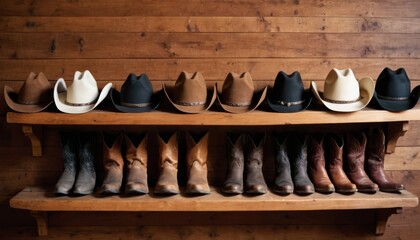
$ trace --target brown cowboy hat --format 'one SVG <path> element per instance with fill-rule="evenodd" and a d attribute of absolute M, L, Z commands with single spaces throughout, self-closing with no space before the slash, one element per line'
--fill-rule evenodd
<path fill-rule="evenodd" d="M 230 72 L 227 76 L 223 84 L 222 88 L 222 92 L 218 94 L 218 101 L 222 108 L 226 111 L 232 113 L 243 113 L 255 110 L 264 100 L 266 96 L 267 92 L 267 86 L 259 93 L 255 92 L 253 81 L 251 76 L 249 72 L 245 72 L 241 74 Z"/>
<path fill-rule="evenodd" d="M 53 101 L 53 88 L 52 86 L 42 71 L 38 75 L 32 72 L 28 76 L 18 93 L 9 86 L 6 85 L 4 88 L 4 92 L 5 100 L 8 106 L 13 110 L 17 112 L 30 113 L 40 112 L 48 107 Z"/>
<path fill-rule="evenodd" d="M 214 102 L 217 94 L 216 87 L 217 86 L 213 86 L 212 92 L 208 94 L 206 84 L 204 78 L 200 72 L 190 73 L 183 71 L 179 76 L 175 83 L 175 85 L 170 92 L 164 84 L 163 87 L 165 93 L 168 99 L 175 108 L 182 112 L 187 113 L 197 113 L 205 111 L 209 109 Z"/>

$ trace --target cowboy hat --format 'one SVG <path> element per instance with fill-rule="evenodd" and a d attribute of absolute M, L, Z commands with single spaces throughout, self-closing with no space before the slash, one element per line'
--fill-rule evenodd
<path fill-rule="evenodd" d="M 105 99 L 112 87 L 112 83 L 107 83 L 100 93 L 99 92 L 96 81 L 90 72 L 87 70 L 82 73 L 77 70 L 74 75 L 73 83 L 67 88 L 66 84 L 63 78 L 58 79 L 54 87 L 54 101 L 57 107 L 61 112 L 68 113 L 76 114 L 89 112 L 95 108 Z"/>
<path fill-rule="evenodd" d="M 26 80 L 18 92 L 14 91 L 11 87 L 6 85 L 4 88 L 4 92 L 5 100 L 8 106 L 13 110 L 17 112 L 30 113 L 39 112 L 47 108 L 53 101 L 52 86 L 44 74 L 41 72 L 37 75 L 31 71 L 28 76 Z"/>
<path fill-rule="evenodd" d="M 249 72 L 245 72 L 241 74 L 230 72 L 227 76 L 223 84 L 221 93 L 219 93 L 217 97 L 219 103 L 224 110 L 231 113 L 243 113 L 255 110 L 265 99 L 268 87 L 266 85 L 260 93 L 256 93 L 254 90 L 254 85 L 251 76 Z"/>
<path fill-rule="evenodd" d="M 296 71 L 289 75 L 288 75 L 282 71 L 278 73 L 278 74 L 275 80 L 274 87 L 268 92 L 267 101 L 270 108 L 275 111 L 280 112 L 296 112 L 301 111 L 307 108 L 310 104 L 312 100 L 312 96 L 310 90 L 305 90 L 303 84 L 300 73 Z"/>
<path fill-rule="evenodd" d="M 410 109 L 414 107 L 417 103 L 419 99 L 420 95 L 420 86 L 415 87 L 413 91 L 411 91 L 411 84 L 409 79 L 404 68 L 400 68 L 394 71 L 389 68 L 385 67 L 378 77 L 376 83 L 374 95 L 374 98 L 381 108 L 390 111 L 402 111 Z"/>
<path fill-rule="evenodd" d="M 374 90 L 374 83 L 372 79 L 368 77 L 366 78 L 362 78 L 358 82 L 350 68 L 341 70 L 333 68 L 327 76 L 324 85 L 324 92 L 318 92 L 317 85 L 313 80 L 311 83 L 312 91 L 317 99 L 330 110 L 340 112 L 351 112 L 361 110 L 369 103 L 373 96 Z"/>
<path fill-rule="evenodd" d="M 162 95 L 162 90 L 154 94 L 152 86 L 147 75 L 142 73 L 140 76 L 136 76 L 135 74 L 131 73 L 123 84 L 121 88 L 121 92 L 119 92 L 114 88 L 112 89 L 110 94 L 111 100 L 113 104 L 116 109 L 122 112 L 129 112 L 136 113 L 152 111 L 158 107 L 160 103 Z"/>
<path fill-rule="evenodd" d="M 201 73 L 200 72 L 190 73 L 183 71 L 179 76 L 175 83 L 175 85 L 171 92 L 167 89 L 166 85 L 163 85 L 164 92 L 171 104 L 177 109 L 182 112 L 187 113 L 197 113 L 205 111 L 209 109 L 214 102 L 216 98 L 216 87 L 214 86 L 210 94 L 207 93 L 207 89 L 205 81 Z"/>

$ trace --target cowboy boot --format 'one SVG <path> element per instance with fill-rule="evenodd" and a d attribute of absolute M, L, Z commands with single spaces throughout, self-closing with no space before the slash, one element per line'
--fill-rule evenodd
<path fill-rule="evenodd" d="M 147 163 L 148 159 L 147 150 L 148 137 L 147 133 L 138 136 L 134 136 L 127 134 L 124 135 L 127 151 L 126 149 L 127 171 L 127 180 L 125 188 L 125 193 L 130 194 L 145 194 L 149 192 L 147 181 Z"/>
<path fill-rule="evenodd" d="M 207 175 L 207 168 L 208 144 L 208 133 L 205 133 L 205 135 L 195 136 L 188 132 L 187 133 L 187 167 L 188 179 L 186 193 L 199 195 L 206 194 L 210 194 L 210 188 L 208 184 Z"/>
<path fill-rule="evenodd" d="M 293 193 L 294 187 L 291 175 L 290 163 L 287 151 L 287 135 L 273 134 L 273 140 L 275 152 L 274 154 L 275 162 L 275 177 L 273 189 L 273 192 L 284 195 L 284 194 L 288 194 Z"/>
<path fill-rule="evenodd" d="M 226 141 L 226 148 L 228 164 L 227 165 L 227 173 L 226 178 L 223 184 L 222 191 L 227 194 L 239 194 L 243 192 L 243 182 L 244 160 L 244 147 L 246 139 L 246 135 L 242 134 L 238 135 L 233 133 L 226 133 L 225 137 Z"/>
<path fill-rule="evenodd" d="M 154 194 L 179 194 L 179 189 L 177 177 L 178 167 L 178 135 L 175 131 L 172 135 L 166 136 L 166 134 L 158 134 L 159 161 L 160 166 L 159 167 L 160 171 L 160 175 L 155 187 Z"/>
<path fill-rule="evenodd" d="M 375 192 L 379 190 L 378 185 L 372 182 L 369 178 L 364 170 L 365 152 L 366 144 L 367 142 L 365 134 L 362 132 L 359 133 L 347 134 L 347 143 L 346 141 L 347 147 L 346 158 L 347 162 L 348 176 L 351 181 L 356 184 L 358 191 L 363 192 Z"/>
<path fill-rule="evenodd" d="M 365 168 L 370 179 L 374 182 L 379 185 L 379 190 L 386 192 L 397 192 L 404 189 L 404 185 L 396 183 L 388 179 L 384 171 L 385 144 L 385 136 L 382 130 L 378 128 L 375 128 L 370 131 L 368 139 L 368 144 L 366 150 L 366 164 Z"/>
<path fill-rule="evenodd" d="M 291 134 L 288 139 L 288 152 L 291 165 L 292 174 L 292 178 L 294 183 L 294 192 L 297 194 L 301 194 L 305 195 L 314 193 L 314 186 L 310 180 L 307 171 L 307 135 Z"/>
<path fill-rule="evenodd" d="M 357 191 L 356 185 L 351 182 L 344 171 L 343 166 L 343 151 L 344 141 L 341 135 L 336 135 L 334 134 L 327 137 L 327 142 L 326 146 L 327 152 L 326 156 L 327 166 L 327 170 L 329 174 L 330 178 L 333 183 L 335 187 L 335 191 L 341 193 L 347 194 L 349 193 L 353 193 Z"/>
<path fill-rule="evenodd" d="M 335 191 L 334 186 L 331 181 L 326 170 L 326 165 L 324 151 L 324 135 L 314 136 L 308 136 L 308 173 L 314 185 L 317 192 L 326 193 L 330 193 Z"/>
<path fill-rule="evenodd" d="M 101 187 L 98 193 L 107 194 L 119 194 L 122 183 L 123 175 L 123 158 L 121 152 L 122 134 L 119 134 L 116 136 L 112 134 L 105 134 L 105 132 L 102 136 L 103 146 L 103 165 L 105 173 L 104 179 Z"/>
<path fill-rule="evenodd" d="M 245 185 L 245 192 L 248 194 L 263 194 L 267 192 L 267 186 L 262 172 L 263 160 L 263 148 L 265 141 L 266 136 L 265 133 L 262 135 L 256 135 L 254 136 L 248 135 L 249 147 L 247 154 L 245 169 L 246 174 Z"/>
<path fill-rule="evenodd" d="M 79 148 L 78 146 L 79 154 L 79 169 L 77 177 L 73 192 L 74 194 L 83 195 L 90 194 L 94 191 L 96 180 L 96 173 L 94 160 L 95 150 L 95 133 L 81 133 L 79 137 Z"/>
<path fill-rule="evenodd" d="M 76 161 L 77 156 L 76 153 L 76 134 L 65 132 L 60 133 L 62 149 L 62 154 L 64 165 L 64 169 L 61 176 L 55 186 L 55 191 L 54 191 L 56 195 L 68 195 L 70 191 L 73 187 L 76 177 L 76 171 L 77 166 Z"/>

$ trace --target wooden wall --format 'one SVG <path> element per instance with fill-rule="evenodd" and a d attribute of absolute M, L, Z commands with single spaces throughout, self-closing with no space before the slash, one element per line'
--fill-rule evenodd
<path fill-rule="evenodd" d="M 229 71 L 249 71 L 258 87 L 273 83 L 278 71 L 300 71 L 306 86 L 312 81 L 323 81 L 331 68 L 352 68 L 357 77 L 370 76 L 375 79 L 384 67 L 405 67 L 414 86 L 420 84 L 420 0 L 355 0 L 351 1 L 315 0 L 259 0 L 216 0 L 212 1 L 198 0 L 162 1 L 144 0 L 54 0 L 0 0 L 0 89 L 9 84 L 18 90 L 30 71 L 43 71 L 52 82 L 62 76 L 70 83 L 75 71 L 89 69 L 102 86 L 111 81 L 119 88 L 129 73 L 147 73 L 156 89 L 163 83 L 173 83 L 181 71 L 201 71 L 208 83 L 222 82 Z M 61 239 L 136 239 L 141 238 L 164 239 L 234 239 L 306 239 L 310 238 L 337 239 L 420 239 L 420 206 L 391 217 L 384 237 L 374 237 L 373 232 L 374 215 L 372 211 L 289 212 L 201 213 L 52 213 L 50 237 Z M 23 136 L 20 127 L 5 123 L 7 107 L 0 92 L 0 219 L 0 239 L 27 239 L 35 237 L 34 221 L 27 212 L 11 209 L 8 205 L 9 199 L 27 185 L 54 184 L 59 177 L 62 165 L 58 134 L 59 128 L 44 128 L 44 155 L 39 158 L 31 157 L 29 141 Z M 410 131 L 399 141 L 395 154 L 386 156 L 386 169 L 393 178 L 404 183 L 408 190 L 420 196 L 420 122 L 410 122 Z M 224 155 L 223 132 L 229 129 L 217 128 L 211 138 L 210 170 L 211 182 L 221 182 L 224 175 Z M 268 181 L 272 178 L 272 154 L 267 153 L 265 170 Z"/>

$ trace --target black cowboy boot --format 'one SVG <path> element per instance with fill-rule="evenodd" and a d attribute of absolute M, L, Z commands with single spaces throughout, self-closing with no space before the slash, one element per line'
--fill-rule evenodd
<path fill-rule="evenodd" d="M 96 180 L 96 173 L 94 160 L 95 156 L 95 133 L 81 133 L 79 139 L 79 170 L 74 188 L 73 193 L 80 195 L 90 194 L 94 191 Z"/>
<path fill-rule="evenodd" d="M 65 132 L 60 133 L 62 149 L 62 154 L 64 165 L 63 167 L 64 169 L 60 178 L 56 184 L 54 191 L 56 195 L 68 195 L 74 184 L 76 178 L 77 168 L 76 159 L 77 161 L 76 148 L 76 144 L 77 136 L 75 133 Z"/>
<path fill-rule="evenodd" d="M 297 194 L 310 194 L 314 193 L 314 186 L 310 180 L 307 171 L 307 136 L 299 134 L 292 134 L 289 136 L 288 147 L 288 152 L 290 160 L 292 172 L 292 176 L 294 184 L 294 192 Z"/>
<path fill-rule="evenodd" d="M 280 194 L 288 194 L 293 193 L 294 189 L 293 180 L 292 182 L 290 163 L 287 151 L 287 134 L 275 134 L 274 132 L 273 137 L 274 151 L 275 167 L 275 177 L 273 189 L 274 192 Z"/>

